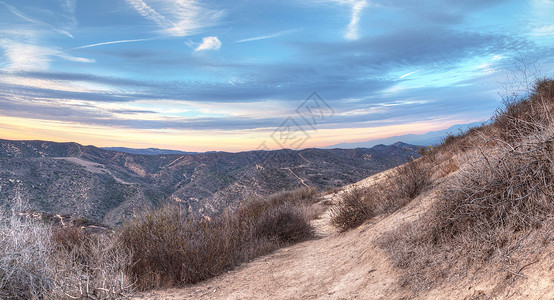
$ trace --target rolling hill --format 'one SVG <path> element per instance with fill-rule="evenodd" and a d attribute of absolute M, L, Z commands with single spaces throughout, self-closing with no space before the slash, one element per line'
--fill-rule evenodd
<path fill-rule="evenodd" d="M 255 196 L 264 196 L 280 191 L 306 186 L 311 186 L 321 190 L 345 185 L 406 162 L 408 156 L 417 157 L 416 146 L 400 143 L 388 146 L 380 145 L 373 148 L 343 149 L 327 149 L 281 150 L 266 152 L 255 151 L 236 153 L 217 152 L 213 153 L 144 155 L 105 150 L 92 146 L 85 146 L 74 143 L 60 143 L 41 141 L 20 141 L 0 140 L 0 204 L 9 205 L 15 198 L 26 199 L 30 209 L 52 213 L 69 214 L 88 218 L 111 225 L 116 225 L 135 212 L 169 202 L 183 204 L 190 212 L 208 215 L 215 213 L 228 206 L 234 207 L 242 200 Z"/>

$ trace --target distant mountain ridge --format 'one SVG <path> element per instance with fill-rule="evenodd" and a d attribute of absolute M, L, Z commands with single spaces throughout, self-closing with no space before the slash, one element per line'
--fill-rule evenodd
<path fill-rule="evenodd" d="M 298 150 L 252 151 L 236 153 L 217 152 L 213 153 L 143 155 L 105 150 L 92 146 L 85 146 L 75 143 L 60 143 L 41 141 L 20 141 L 0 140 L 0 205 L 9 205 L 18 197 L 29 202 L 30 208 L 49 213 L 77 215 L 110 225 L 118 225 L 126 218 L 149 207 L 156 207 L 169 202 L 181 204 L 191 212 L 206 215 L 213 214 L 228 206 L 235 207 L 243 200 L 256 196 L 265 196 L 279 191 L 309 186 L 322 190 L 342 186 L 404 163 L 409 156 L 418 157 L 417 146 L 400 143 L 389 146 L 381 145 L 373 148 L 345 149 L 308 149 Z"/>
<path fill-rule="evenodd" d="M 383 139 L 371 140 L 362 142 L 346 143 L 341 143 L 325 147 L 324 149 L 342 148 L 346 149 L 359 148 L 366 148 L 373 147 L 380 144 L 389 145 L 399 141 L 409 144 L 421 146 L 426 146 L 438 144 L 449 134 L 458 134 L 462 131 L 465 131 L 473 127 L 481 126 L 485 122 L 474 122 L 472 123 L 455 125 L 443 130 L 429 132 L 421 135 L 413 134 L 389 137 Z"/>
<path fill-rule="evenodd" d="M 177 150 L 164 149 L 154 148 L 146 148 L 142 149 L 122 147 L 101 147 L 101 149 L 112 151 L 116 151 L 121 152 L 133 154 L 150 155 L 174 154 L 191 154 L 189 155 L 201 153 L 199 152 L 189 152 Z"/>

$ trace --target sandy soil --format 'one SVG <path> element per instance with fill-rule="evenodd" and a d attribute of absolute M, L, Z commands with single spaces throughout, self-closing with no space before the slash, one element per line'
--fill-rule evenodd
<path fill-rule="evenodd" d="M 338 233 L 329 224 L 329 204 L 336 201 L 341 193 L 354 187 L 366 185 L 383 177 L 383 173 L 346 187 L 337 193 L 325 196 L 318 205 L 325 208 L 320 218 L 313 221 L 317 234 L 317 238 L 279 250 L 272 254 L 262 257 L 220 276 L 192 286 L 147 292 L 136 295 L 134 299 L 299 299 L 410 299 L 414 298 L 437 299 L 489 299 L 493 293 L 497 299 L 554 299 L 554 251 L 547 253 L 536 263 L 526 268 L 523 276 L 498 293 L 498 282 L 489 280 L 481 275 L 477 284 L 475 278 L 457 280 L 423 294 L 415 295 L 399 286 L 399 271 L 392 266 L 388 255 L 384 250 L 378 247 L 376 241 L 382 234 L 406 222 L 415 220 L 425 211 L 432 202 L 432 194 L 428 193 L 421 196 L 402 209 L 389 216 L 377 218 L 358 228 L 344 233 Z"/>

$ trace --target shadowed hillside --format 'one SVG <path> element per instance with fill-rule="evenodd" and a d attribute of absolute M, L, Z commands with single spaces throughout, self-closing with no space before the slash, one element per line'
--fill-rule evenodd
<path fill-rule="evenodd" d="M 267 152 L 209 153 L 190 155 L 140 155 L 105 150 L 90 146 L 84 146 L 74 143 L 58 143 L 39 141 L 16 141 L 0 140 L 0 204 L 7 204 L 18 195 L 27 200 L 33 209 L 53 213 L 71 214 L 85 217 L 112 225 L 119 224 L 126 217 L 137 211 L 167 203 L 178 203 L 192 212 L 207 215 L 215 213 L 228 206 L 236 207 L 241 199 L 309 186 L 322 190 L 348 184 L 405 162 L 408 157 L 418 156 L 415 146 L 399 143 L 388 146 L 381 145 L 370 149 L 335 149 L 331 150 L 307 149 L 298 151 L 284 150 Z"/>

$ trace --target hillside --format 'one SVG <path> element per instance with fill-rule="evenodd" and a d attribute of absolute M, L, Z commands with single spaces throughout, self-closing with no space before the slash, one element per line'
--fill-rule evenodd
<path fill-rule="evenodd" d="M 111 225 L 120 224 L 122 220 L 136 211 L 170 202 L 182 205 L 192 212 L 207 215 L 213 214 L 228 206 L 235 207 L 242 200 L 254 196 L 262 196 L 285 190 L 308 186 L 321 190 L 342 186 L 403 163 L 408 156 L 417 157 L 416 146 L 399 143 L 388 146 L 381 145 L 371 148 L 322 150 L 318 149 L 306 149 L 298 151 L 282 150 L 261 153 L 255 151 L 236 153 L 217 152 L 188 155 L 173 154 L 155 155 L 141 155 L 105 150 L 91 146 L 84 146 L 74 143 L 59 143 L 40 141 L 18 141 L 0 140 L 0 204 L 10 204 L 12 199 L 19 197 L 28 200 L 31 209 L 50 213 L 75 215 Z"/>
<path fill-rule="evenodd" d="M 120 152 L 128 153 L 133 154 L 152 155 L 175 154 L 198 154 L 198 152 L 190 152 L 175 150 L 166 149 L 152 148 L 141 149 L 122 147 L 102 147 L 101 149 Z"/>
<path fill-rule="evenodd" d="M 544 249 L 538 254 L 534 263 L 521 270 L 522 275 L 515 278 L 510 276 L 510 271 L 493 264 L 462 275 L 451 273 L 437 279 L 438 284 L 431 287 L 420 286 L 423 291 L 417 292 L 402 285 L 404 275 L 403 270 L 395 267 L 389 253 L 381 247 L 383 234 L 394 230 L 419 219 L 432 206 L 434 190 L 423 194 L 407 206 L 388 216 L 378 217 L 353 230 L 343 233 L 339 233 L 327 224 L 330 220 L 329 211 L 324 212 L 321 219 L 313 221 L 317 231 L 317 237 L 313 240 L 281 249 L 218 277 L 186 288 L 174 288 L 138 294 L 133 299 L 164 300 L 193 299 L 453 299 L 554 299 L 553 256 L 554 244 Z M 378 174 L 341 190 L 336 194 L 326 196 L 322 203 L 330 201 L 334 203 L 340 200 L 340 196 L 354 186 L 362 187 L 367 186 L 385 174 Z M 522 267 L 512 266 L 516 271 Z"/>
<path fill-rule="evenodd" d="M 373 176 L 328 195 L 313 207 L 325 208 L 318 219 L 312 221 L 317 233 L 314 239 L 284 248 L 220 276 L 195 285 L 137 294 L 136 299 L 418 299 L 554 299 L 554 136 L 554 80 L 539 81 L 531 95 L 510 102 L 493 117 L 493 122 L 458 136 L 450 136 L 440 146 L 430 149 L 418 160 Z M 343 233 L 330 227 L 339 215 L 351 220 L 358 218 L 363 209 L 368 210 L 361 225 L 346 222 Z M 398 192 L 397 187 L 409 187 L 413 194 Z"/>

